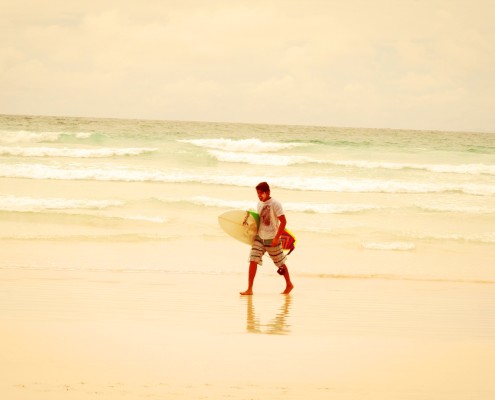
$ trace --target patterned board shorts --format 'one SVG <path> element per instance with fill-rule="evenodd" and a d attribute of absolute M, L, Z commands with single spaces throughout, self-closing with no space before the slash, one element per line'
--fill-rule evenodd
<path fill-rule="evenodd" d="M 255 262 L 259 265 L 262 265 L 262 257 L 267 251 L 275 265 L 278 267 L 285 265 L 286 257 L 282 249 L 281 243 L 274 247 L 264 244 L 262 239 L 257 235 L 252 246 L 249 259 Z"/>

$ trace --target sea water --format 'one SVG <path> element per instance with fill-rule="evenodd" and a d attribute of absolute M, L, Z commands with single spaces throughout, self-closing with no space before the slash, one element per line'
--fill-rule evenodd
<path fill-rule="evenodd" d="M 299 273 L 319 276 L 345 274 L 351 276 L 390 274 L 392 267 L 394 276 L 424 275 L 425 263 L 430 270 L 439 267 L 437 277 L 449 279 L 451 271 L 438 260 L 464 265 L 463 279 L 472 272 L 473 279 L 495 280 L 495 133 L 445 132 L 217 123 L 22 116 L 2 115 L 0 119 L 0 243 L 3 255 L 0 259 L 0 268 L 78 268 L 177 271 L 183 269 L 219 273 L 236 270 L 243 273 L 247 249 L 232 242 L 218 226 L 216 216 L 229 209 L 255 209 L 257 200 L 254 188 L 261 180 L 271 184 L 272 196 L 282 202 L 291 229 L 299 239 L 293 258 L 300 264 Z M 222 251 L 231 243 L 240 260 L 225 259 Z M 175 244 L 185 242 L 189 251 L 179 253 Z M 373 265 L 363 266 L 363 260 L 374 260 Z M 201 261 L 209 258 L 208 267 Z M 140 258 L 129 256 L 138 253 Z"/>

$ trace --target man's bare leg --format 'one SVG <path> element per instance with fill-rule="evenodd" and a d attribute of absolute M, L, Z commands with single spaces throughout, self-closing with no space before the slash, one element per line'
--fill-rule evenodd
<path fill-rule="evenodd" d="M 253 289 L 254 280 L 256 275 L 257 269 L 257 263 L 253 261 L 251 261 L 249 265 L 248 282 L 248 288 L 245 292 L 240 292 L 241 295 L 252 295 L 253 293 L 252 289 Z"/>
<path fill-rule="evenodd" d="M 289 294 L 292 290 L 294 287 L 291 281 L 288 269 L 286 265 L 284 265 L 283 268 L 284 269 L 283 274 L 284 277 L 286 282 L 286 289 L 281 293 L 284 294 Z"/>

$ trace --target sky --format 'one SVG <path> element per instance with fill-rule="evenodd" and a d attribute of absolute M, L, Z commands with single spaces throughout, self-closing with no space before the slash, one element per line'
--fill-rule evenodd
<path fill-rule="evenodd" d="M 495 132 L 495 0 L 249 0 L 30 0 L 0 0 L 0 114 L 47 115 L 280 124 L 432 130 Z"/>

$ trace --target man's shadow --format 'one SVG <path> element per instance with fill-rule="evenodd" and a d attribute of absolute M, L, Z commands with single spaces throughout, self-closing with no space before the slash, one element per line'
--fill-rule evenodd
<path fill-rule="evenodd" d="M 291 307 L 292 297 L 289 295 L 283 295 L 284 300 L 282 305 L 273 319 L 269 322 L 265 324 L 261 324 L 258 316 L 256 315 L 253 296 L 243 296 L 242 299 L 246 302 L 247 312 L 247 321 L 246 328 L 249 333 L 257 333 L 279 335 L 285 335 L 290 333 L 290 326 L 287 321 Z"/>

